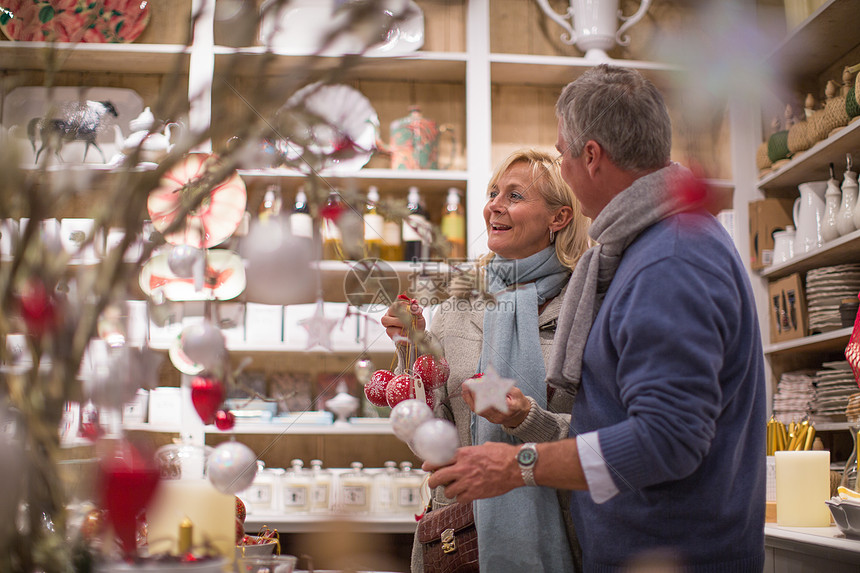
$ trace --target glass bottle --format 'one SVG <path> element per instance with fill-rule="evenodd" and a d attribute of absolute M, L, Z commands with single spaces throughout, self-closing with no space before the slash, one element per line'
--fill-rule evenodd
<path fill-rule="evenodd" d="M 400 471 L 393 476 L 394 487 L 393 488 L 393 507 L 394 513 L 401 514 L 418 515 L 423 511 L 422 490 L 424 483 L 425 472 L 421 470 L 413 470 L 411 462 L 405 461 L 400 463 Z"/>
<path fill-rule="evenodd" d="M 370 509 L 371 493 L 372 483 L 371 479 L 364 470 L 361 462 L 351 462 L 351 471 L 346 472 L 340 476 L 339 483 L 339 487 L 338 506 L 340 510 L 350 513 L 367 513 Z"/>
<path fill-rule="evenodd" d="M 281 510 L 285 513 L 306 513 L 310 511 L 311 503 L 311 493 L 313 478 L 303 468 L 303 463 L 301 459 L 293 459 L 291 462 L 291 468 L 285 472 L 281 480 Z"/>
<path fill-rule="evenodd" d="M 373 509 L 374 513 L 383 514 L 389 514 L 393 512 L 393 507 L 394 475 L 398 473 L 396 461 L 386 461 L 382 470 L 374 477 L 373 490 Z"/>
<path fill-rule="evenodd" d="M 290 226 L 292 234 L 297 237 L 301 237 L 309 239 L 313 239 L 313 220 L 310 213 L 306 195 L 301 187 L 296 194 L 292 211 L 290 215 Z"/>
<path fill-rule="evenodd" d="M 403 222 L 402 229 L 402 239 L 404 251 L 404 260 L 409 261 L 424 261 L 428 259 L 429 252 L 429 241 L 427 236 L 429 229 L 429 222 L 427 214 L 422 204 L 418 187 L 413 186 L 409 188 L 407 204 L 410 213 Z"/>
<path fill-rule="evenodd" d="M 383 242 L 381 250 L 381 258 L 388 261 L 400 261 L 404 260 L 403 248 L 401 238 L 401 222 L 385 216 L 383 227 Z"/>
<path fill-rule="evenodd" d="M 448 258 L 456 260 L 462 260 L 466 258 L 465 212 L 461 203 L 460 192 L 456 187 L 449 188 L 445 206 L 443 210 L 441 222 L 441 233 L 446 240 L 450 248 Z"/>
<path fill-rule="evenodd" d="M 268 186 L 265 192 L 263 201 L 259 207 L 258 217 L 261 222 L 265 222 L 274 217 L 279 216 L 282 206 L 282 200 L 281 189 L 279 185 L 274 184 Z"/>
<path fill-rule="evenodd" d="M 310 461 L 311 465 L 312 484 L 311 489 L 311 505 L 310 510 L 314 513 L 324 513 L 329 511 L 331 506 L 332 478 L 331 473 L 323 468 L 322 460 L 315 459 Z"/>
<path fill-rule="evenodd" d="M 338 212 L 345 208 L 340 196 L 336 191 L 332 191 L 328 197 L 324 209 L 328 214 L 333 216 L 322 216 L 321 231 L 323 246 L 323 258 L 329 260 L 344 260 L 344 254 L 342 237 L 340 229 L 337 224 L 335 219 Z"/>
<path fill-rule="evenodd" d="M 853 165 L 852 159 L 849 153 L 847 157 L 847 165 L 842 184 L 842 202 L 837 217 L 837 225 L 840 235 L 846 235 L 856 230 L 854 218 L 854 213 L 856 206 L 858 190 L 857 175 L 852 169 Z"/>
<path fill-rule="evenodd" d="M 368 258 L 381 258 L 382 254 L 384 223 L 384 219 L 377 209 L 380 197 L 376 186 L 370 186 L 368 190 L 366 206 L 364 216 L 364 256 Z"/>

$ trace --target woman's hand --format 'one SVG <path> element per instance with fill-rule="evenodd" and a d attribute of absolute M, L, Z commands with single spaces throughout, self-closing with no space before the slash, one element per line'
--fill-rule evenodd
<path fill-rule="evenodd" d="M 494 408 L 489 408 L 481 412 L 476 413 L 493 423 L 500 424 L 509 428 L 514 428 L 520 425 L 526 419 L 531 407 L 531 403 L 519 389 L 515 386 L 510 389 L 506 395 L 506 401 L 508 408 L 508 412 L 504 413 Z M 475 411 L 475 400 L 473 391 L 463 384 L 462 389 L 463 399 L 471 410 Z"/>
<path fill-rule="evenodd" d="M 399 344 L 405 344 L 409 342 L 408 337 L 415 332 L 424 332 L 426 324 L 423 314 L 423 308 L 414 300 L 401 295 L 388 309 L 380 321 L 390 339 Z"/>

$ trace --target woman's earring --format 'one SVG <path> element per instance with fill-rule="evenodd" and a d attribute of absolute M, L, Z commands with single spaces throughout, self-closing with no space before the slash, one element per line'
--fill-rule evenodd
<path fill-rule="evenodd" d="M 550 244 L 553 244 L 554 242 L 554 237 L 555 233 L 554 233 L 553 229 L 550 228 L 549 231 L 549 240 Z"/>

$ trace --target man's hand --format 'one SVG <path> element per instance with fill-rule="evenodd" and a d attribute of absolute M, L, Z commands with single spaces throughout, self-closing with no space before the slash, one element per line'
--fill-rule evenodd
<path fill-rule="evenodd" d="M 508 413 L 503 413 L 493 407 L 477 413 L 492 423 L 504 425 L 509 428 L 514 428 L 520 425 L 528 415 L 532 404 L 518 388 L 512 387 L 506 396 L 506 401 L 508 408 Z M 473 391 L 464 384 L 462 387 L 462 396 L 465 402 L 472 411 L 475 412 L 475 400 Z"/>
<path fill-rule="evenodd" d="M 422 465 L 422 469 L 433 472 L 429 479 L 429 487 L 445 486 L 445 495 L 450 498 L 456 498 L 459 503 L 469 503 L 474 500 L 498 496 L 524 484 L 516 458 L 518 446 L 494 442 L 489 442 L 481 446 L 459 447 L 452 464 L 444 467 L 435 466 L 426 462 Z"/>

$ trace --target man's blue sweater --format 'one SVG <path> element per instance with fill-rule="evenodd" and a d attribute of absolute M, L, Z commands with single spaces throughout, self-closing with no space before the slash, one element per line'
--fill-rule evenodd
<path fill-rule="evenodd" d="M 583 550 L 585 571 L 615 571 L 631 560 L 654 550 L 667 550 L 692 572 L 762 571 L 764 560 L 766 395 L 761 342 L 755 304 L 746 272 L 729 235 L 711 215 L 697 212 L 675 215 L 644 231 L 626 250 L 590 332 L 584 354 L 582 381 L 572 412 L 571 436 L 597 430 L 602 454 L 620 494 L 597 506 L 587 492 L 575 492 L 571 510 Z"/>

